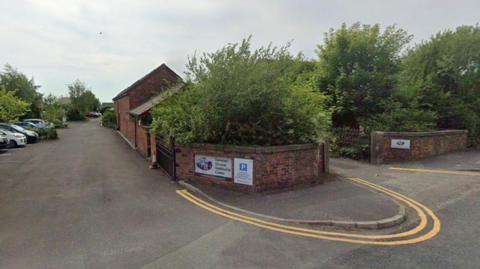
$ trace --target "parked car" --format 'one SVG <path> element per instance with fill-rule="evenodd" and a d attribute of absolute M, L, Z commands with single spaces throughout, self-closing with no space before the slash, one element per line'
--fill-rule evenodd
<path fill-rule="evenodd" d="M 20 133 L 12 132 L 9 131 L 4 129 L 0 129 L 0 134 L 2 134 L 6 136 L 8 140 L 8 146 L 11 147 L 17 147 L 24 146 L 27 144 L 27 140 L 26 136 Z"/>
<path fill-rule="evenodd" d="M 28 144 L 29 143 L 34 143 L 38 141 L 39 137 L 38 133 L 35 132 L 30 130 L 27 130 L 17 125 L 13 124 L 4 123 L 0 123 L 0 129 L 6 130 L 10 132 L 24 134 L 22 135 L 26 136 Z"/>
<path fill-rule="evenodd" d="M 24 119 L 23 122 L 30 122 L 36 125 L 37 125 L 38 128 L 47 128 L 54 127 L 53 124 L 47 121 L 40 119 Z"/>
<path fill-rule="evenodd" d="M 9 143 L 9 141 L 6 135 L 7 134 L 4 134 L 0 132 L 0 150 L 3 149 L 7 148 L 7 147 Z"/>
<path fill-rule="evenodd" d="M 88 112 L 86 115 L 86 117 L 93 118 L 97 118 L 103 115 L 99 112 Z"/>
<path fill-rule="evenodd" d="M 19 126 L 28 130 L 32 130 L 32 131 L 36 129 L 41 128 L 39 126 L 31 122 L 16 122 L 15 125 Z"/>

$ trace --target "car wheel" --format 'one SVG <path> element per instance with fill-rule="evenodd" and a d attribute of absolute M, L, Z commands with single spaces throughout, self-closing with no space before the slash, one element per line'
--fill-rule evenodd
<path fill-rule="evenodd" d="M 11 140 L 9 144 L 9 147 L 12 148 L 17 148 L 18 146 L 17 142 L 13 140 Z"/>

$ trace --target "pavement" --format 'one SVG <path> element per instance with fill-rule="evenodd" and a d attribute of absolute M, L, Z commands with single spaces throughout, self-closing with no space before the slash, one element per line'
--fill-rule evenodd
<path fill-rule="evenodd" d="M 71 124 L 69 128 L 59 132 L 60 139 L 31 145 L 24 148 L 0 154 L 0 268 L 227 268 L 477 268 L 480 261 L 480 177 L 449 174 L 438 174 L 389 170 L 392 165 L 374 166 L 348 160 L 332 160 L 332 171 L 346 177 L 359 177 L 412 198 L 430 208 L 442 222 L 441 231 L 435 237 L 421 243 L 398 246 L 378 246 L 340 242 L 292 235 L 262 228 L 215 214 L 193 204 L 176 193 L 179 187 L 160 171 L 148 169 L 148 163 L 113 131 L 99 126 L 98 120 Z M 480 151 L 452 154 L 426 161 L 394 165 L 409 167 L 474 170 L 479 168 Z"/>
<path fill-rule="evenodd" d="M 279 221 L 288 222 L 316 224 L 329 226 L 335 224 L 339 227 L 351 226 L 351 224 L 362 222 L 379 221 L 392 218 L 400 213 L 405 218 L 405 210 L 402 205 L 384 194 L 359 185 L 354 184 L 350 181 L 339 177 L 330 177 L 325 183 L 312 186 L 302 186 L 285 191 L 265 193 L 243 193 L 233 191 L 213 185 L 199 184 L 191 180 L 187 184 L 193 185 L 192 191 L 221 206 L 245 213 Z M 389 225 L 394 226 L 398 220 Z"/>

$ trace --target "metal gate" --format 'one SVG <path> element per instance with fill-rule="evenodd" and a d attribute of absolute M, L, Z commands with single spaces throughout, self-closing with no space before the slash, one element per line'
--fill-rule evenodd
<path fill-rule="evenodd" d="M 156 138 L 156 156 L 157 162 L 162 169 L 170 176 L 173 181 L 176 181 L 176 176 L 175 153 L 175 138 L 173 137 L 165 139 L 165 138 L 158 136 Z"/>

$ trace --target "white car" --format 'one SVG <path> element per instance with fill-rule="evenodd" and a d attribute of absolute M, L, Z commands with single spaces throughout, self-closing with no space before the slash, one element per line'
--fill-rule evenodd
<path fill-rule="evenodd" d="M 8 145 L 9 140 L 8 140 L 7 136 L 2 133 L 0 133 L 0 149 L 3 149 L 7 147 Z"/>
<path fill-rule="evenodd" d="M 16 133 L 1 129 L 0 130 L 0 134 L 2 134 L 6 135 L 6 136 L 9 141 L 9 145 L 10 147 L 14 147 L 25 146 L 27 142 L 27 140 L 26 136 L 20 133 Z"/>

